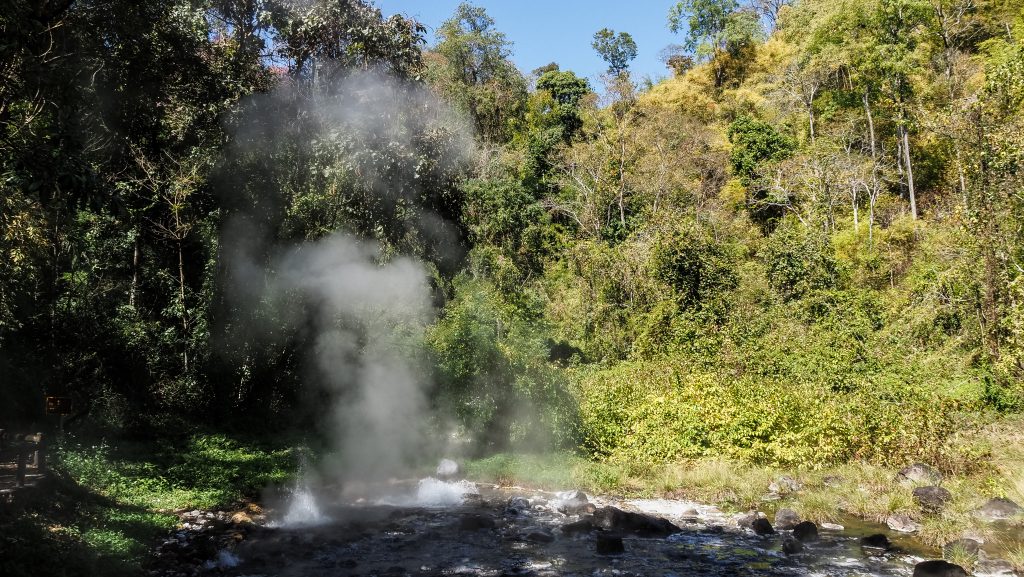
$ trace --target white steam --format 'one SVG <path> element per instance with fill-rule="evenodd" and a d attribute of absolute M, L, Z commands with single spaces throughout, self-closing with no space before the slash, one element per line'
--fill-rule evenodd
<path fill-rule="evenodd" d="M 238 314 L 224 338 L 236 359 L 262 347 L 286 348 L 290 342 L 306 343 L 300 352 L 305 387 L 318 389 L 327 403 L 334 454 L 323 461 L 320 472 L 326 479 L 369 480 L 402 473 L 423 456 L 427 446 L 429 373 L 416 346 L 434 315 L 427 267 L 417 258 L 393 255 L 393 245 L 386 252 L 377 242 L 357 236 L 343 226 L 321 239 L 295 243 L 279 243 L 280 220 L 290 202 L 289 193 L 253 183 L 251 175 L 228 175 L 242 192 L 233 197 L 237 207 L 226 221 L 222 235 L 222 256 L 229 281 L 226 293 L 236 311 L 252 310 L 252 315 Z M 237 127 L 235 148 L 241 154 L 278 162 L 277 135 L 295 139 L 295 132 L 267 116 L 277 102 L 286 101 L 302 117 L 309 132 L 301 132 L 299 148 L 332 158 L 330 165 L 350 179 L 357 179 L 366 203 L 404 210 L 420 208 L 409 236 L 431 240 L 434 246 L 445 246 L 443 218 L 418 204 L 424 179 L 468 162 L 473 146 L 467 123 L 425 89 L 367 73 L 357 73 L 328 88 L 284 86 L 277 93 L 254 100 L 248 122 Z M 417 151 L 426 139 L 441 139 L 441 154 L 427 166 Z"/>

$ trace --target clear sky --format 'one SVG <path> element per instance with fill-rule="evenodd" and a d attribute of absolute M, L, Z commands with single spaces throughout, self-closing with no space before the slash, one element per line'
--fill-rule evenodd
<path fill-rule="evenodd" d="M 631 34 L 638 45 L 638 56 L 629 67 L 638 81 L 648 74 L 654 80 L 668 75 L 668 71 L 657 55 L 664 47 L 672 43 L 681 44 L 683 39 L 667 30 L 667 12 L 674 2 L 665 0 L 473 0 L 473 4 L 484 8 L 495 21 L 495 27 L 513 42 L 513 60 L 524 74 L 553 61 L 562 67 L 594 80 L 606 70 L 606 65 L 591 48 L 593 33 L 604 27 Z M 428 27 L 428 44 L 434 45 L 434 31 L 453 14 L 461 0 L 374 0 L 386 16 L 399 13 L 414 17 Z"/>

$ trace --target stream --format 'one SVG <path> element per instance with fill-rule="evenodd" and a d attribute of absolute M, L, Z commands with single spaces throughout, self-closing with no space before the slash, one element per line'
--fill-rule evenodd
<path fill-rule="evenodd" d="M 150 574 L 171 577 L 212 574 L 236 577 L 396 576 L 442 575 L 465 576 L 695 576 L 699 575 L 912 576 L 915 564 L 939 554 L 891 533 L 880 526 L 847 520 L 843 527 L 819 528 L 817 539 L 809 538 L 796 545 L 791 530 L 762 535 L 737 525 L 738 516 L 725 513 L 716 507 L 678 500 L 631 500 L 480 485 L 462 481 L 448 482 L 432 479 L 350 490 L 296 488 L 280 507 L 242 520 L 199 514 L 194 522 L 187 522 L 159 548 Z M 864 537 L 886 535 L 884 547 L 864 546 Z"/>

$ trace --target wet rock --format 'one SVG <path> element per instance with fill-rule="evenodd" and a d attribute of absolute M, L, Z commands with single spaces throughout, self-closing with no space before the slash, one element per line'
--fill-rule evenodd
<path fill-rule="evenodd" d="M 974 572 L 976 576 L 991 576 L 996 577 L 1017 575 L 1012 564 L 1008 561 L 1001 559 L 986 559 L 977 561 L 974 567 Z"/>
<path fill-rule="evenodd" d="M 976 540 L 964 538 L 946 543 L 943 547 L 943 558 L 947 560 L 953 560 L 960 559 L 966 556 L 970 558 L 977 559 L 981 544 Z"/>
<path fill-rule="evenodd" d="M 793 529 L 796 525 L 800 523 L 800 518 L 795 511 L 787 508 L 782 508 L 777 511 L 775 515 L 775 528 L 782 530 L 788 530 Z"/>
<path fill-rule="evenodd" d="M 611 555 L 624 553 L 625 550 L 622 538 L 621 536 L 601 532 L 596 535 L 596 553 L 603 555 Z"/>
<path fill-rule="evenodd" d="M 951 493 L 945 488 L 937 486 L 925 486 L 923 487 L 918 487 L 913 490 L 913 498 L 922 508 L 925 512 L 939 512 L 952 497 Z"/>
<path fill-rule="evenodd" d="M 739 528 L 748 529 L 752 529 L 753 522 L 760 518 L 764 518 L 764 514 L 759 512 L 750 512 L 736 517 L 736 523 Z"/>
<path fill-rule="evenodd" d="M 598 527 L 606 530 L 631 533 L 644 537 L 666 536 L 683 531 L 679 527 L 665 519 L 649 515 L 625 511 L 610 506 L 596 509 L 592 515 L 593 523 Z"/>
<path fill-rule="evenodd" d="M 935 468 L 923 463 L 915 463 L 899 471 L 898 476 L 899 480 L 915 483 L 923 483 L 936 484 L 941 482 L 943 478 L 941 474 Z"/>
<path fill-rule="evenodd" d="M 801 552 L 804 548 L 803 544 L 798 540 L 791 537 L 788 537 L 784 539 L 782 546 L 782 550 L 786 555 L 790 555 L 795 554 Z"/>
<path fill-rule="evenodd" d="M 977 516 L 985 520 L 992 521 L 1008 519 L 1024 513 L 1024 509 L 1019 505 L 1013 501 L 1003 498 L 995 498 L 989 500 L 976 512 Z"/>
<path fill-rule="evenodd" d="M 886 525 L 891 529 L 898 532 L 907 533 L 913 533 L 918 531 L 921 529 L 921 525 L 905 514 L 892 515 L 886 519 Z"/>
<path fill-rule="evenodd" d="M 818 528 L 812 521 L 803 521 L 795 526 L 793 529 L 793 537 L 802 542 L 809 542 L 819 540 Z"/>
<path fill-rule="evenodd" d="M 535 530 L 530 532 L 526 536 L 526 540 L 533 543 L 550 543 L 555 540 L 555 536 L 550 532 L 546 530 Z"/>
<path fill-rule="evenodd" d="M 450 479 L 460 474 L 460 467 L 458 463 L 453 460 L 445 458 L 441 460 L 436 470 L 436 475 L 443 480 Z"/>
<path fill-rule="evenodd" d="M 698 509 L 692 508 L 685 509 L 679 516 L 684 520 L 690 522 L 694 522 L 698 520 L 700 516 Z"/>
<path fill-rule="evenodd" d="M 886 535 L 880 533 L 878 534 L 874 534 L 861 538 L 860 543 L 863 548 L 876 549 L 888 550 L 892 549 L 892 544 Z"/>
<path fill-rule="evenodd" d="M 591 519 L 582 519 L 577 521 L 565 524 L 561 528 L 562 533 L 566 535 L 573 535 L 592 532 L 595 528 L 595 526 Z"/>
<path fill-rule="evenodd" d="M 495 528 L 496 524 L 494 519 L 488 516 L 479 514 L 469 514 L 461 517 L 459 523 L 459 529 L 467 531 L 475 531 L 483 529 L 490 529 Z"/>
<path fill-rule="evenodd" d="M 557 506 L 557 510 L 562 513 L 567 515 L 586 514 L 593 513 L 596 507 L 590 503 L 585 493 L 581 491 L 572 491 L 559 494 L 559 498 Z"/>
<path fill-rule="evenodd" d="M 829 531 L 835 531 L 837 532 L 846 530 L 844 526 L 840 524 L 826 522 L 822 522 L 820 526 L 821 529 Z"/>
<path fill-rule="evenodd" d="M 801 484 L 791 477 L 783 476 L 769 484 L 768 489 L 771 493 L 785 494 L 795 492 L 802 488 Z"/>
<path fill-rule="evenodd" d="M 751 524 L 751 528 L 756 535 L 763 535 L 774 534 L 775 530 L 767 518 L 761 517 L 757 517 Z"/>
<path fill-rule="evenodd" d="M 519 496 L 514 496 L 509 498 L 505 508 L 505 512 L 515 515 L 521 515 L 531 510 L 531 504 L 526 498 Z"/>
<path fill-rule="evenodd" d="M 961 567 L 944 560 L 931 560 L 921 562 L 915 565 L 913 573 L 913 577 L 968 577 L 969 573 Z"/>

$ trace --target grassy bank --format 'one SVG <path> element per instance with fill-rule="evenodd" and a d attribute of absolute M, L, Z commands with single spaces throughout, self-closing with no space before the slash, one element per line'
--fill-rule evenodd
<path fill-rule="evenodd" d="M 716 504 L 726 510 L 741 511 L 756 509 L 771 511 L 781 507 L 793 508 L 802 517 L 819 522 L 835 522 L 851 516 L 868 521 L 883 523 L 891 516 L 905 514 L 921 526 L 916 536 L 923 544 L 937 548 L 961 537 L 975 537 L 991 544 L 1020 570 L 1024 570 L 1024 548 L 1020 539 L 1024 518 L 995 526 L 978 519 L 973 512 L 991 497 L 1005 497 L 1024 504 L 1024 422 L 1018 419 L 993 423 L 980 431 L 974 450 L 984 452 L 988 466 L 946 471 L 941 485 L 951 491 L 952 499 L 940 513 L 925 513 L 912 497 L 913 486 L 897 480 L 897 468 L 856 462 L 816 469 L 760 466 L 732 460 L 702 458 L 658 464 L 639 461 L 593 461 L 572 454 L 532 455 L 523 456 L 504 454 L 469 462 L 465 467 L 471 479 L 547 489 L 581 488 L 589 492 L 638 497 L 666 496 Z M 787 476 L 801 485 L 798 491 L 782 491 L 779 500 L 766 500 L 771 482 Z"/>
<path fill-rule="evenodd" d="M 68 440 L 55 452 L 54 473 L 47 483 L 29 494 L 20 495 L 16 507 L 0 512 L 0 574 L 11 577 L 46 575 L 82 576 L 91 575 L 129 576 L 141 573 L 145 556 L 156 540 L 177 524 L 176 511 L 198 508 L 209 509 L 227 507 L 244 499 L 256 497 L 265 486 L 285 481 L 294 471 L 296 459 L 292 449 L 235 439 L 219 434 L 198 434 L 149 443 L 121 442 L 115 446 L 104 443 Z"/>

